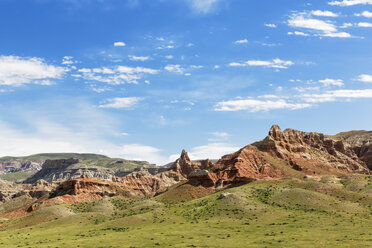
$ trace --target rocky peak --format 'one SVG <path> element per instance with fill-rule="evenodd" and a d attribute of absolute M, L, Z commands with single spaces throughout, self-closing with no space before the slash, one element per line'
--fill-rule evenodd
<path fill-rule="evenodd" d="M 284 139 L 284 134 L 280 127 L 278 125 L 274 125 L 270 128 L 268 136 L 271 137 L 275 140 L 279 140 Z"/>
<path fill-rule="evenodd" d="M 183 149 L 181 153 L 180 159 L 179 157 L 180 162 L 187 163 L 191 162 L 191 161 L 187 152 Z"/>
<path fill-rule="evenodd" d="M 186 179 L 190 173 L 203 169 L 207 169 L 212 164 L 210 160 L 192 161 L 189 157 L 188 153 L 184 150 L 182 150 L 180 157 L 173 164 L 170 168 L 170 170 L 177 173 Z"/>

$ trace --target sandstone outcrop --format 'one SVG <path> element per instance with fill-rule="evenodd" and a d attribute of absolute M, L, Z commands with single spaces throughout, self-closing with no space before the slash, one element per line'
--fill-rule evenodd
<path fill-rule="evenodd" d="M 372 169 L 372 131 L 352 131 L 348 132 L 345 132 L 335 135 L 336 137 L 340 137 L 349 144 L 350 144 L 353 150 L 360 160 L 362 160 L 367 166 L 371 171 Z"/>
<path fill-rule="evenodd" d="M 280 159 L 284 160 L 294 168 L 300 171 L 305 170 L 312 171 L 317 174 L 316 170 L 334 172 L 359 173 L 370 173 L 365 163 L 355 151 L 353 145 L 344 140 L 339 139 L 333 136 L 327 136 L 323 134 L 314 132 L 304 132 L 291 129 L 281 130 L 279 126 L 275 125 L 270 129 L 268 136 L 263 140 L 252 145 L 256 146 L 260 151 L 266 152 Z"/>
<path fill-rule="evenodd" d="M 279 126 L 275 125 L 270 129 L 267 137 L 261 141 L 246 146 L 234 153 L 226 155 L 217 161 L 206 160 L 192 161 L 187 152 L 183 150 L 178 160 L 168 166 L 158 167 L 146 163 L 141 167 L 142 162 L 132 161 L 131 167 L 120 167 L 126 160 L 114 159 L 107 161 L 110 168 L 99 166 L 99 162 L 85 164 L 77 159 L 48 160 L 43 164 L 42 169 L 27 181 L 34 184 L 17 184 L 10 182 L 0 181 L 0 201 L 6 201 L 19 197 L 27 197 L 27 203 L 23 209 L 8 214 L 8 216 L 19 216 L 38 209 L 59 204 L 71 204 L 105 197 L 120 196 L 127 198 L 136 197 L 152 197 L 166 191 L 174 185 L 180 190 L 185 189 L 202 189 L 209 193 L 218 190 L 242 185 L 257 180 L 273 180 L 288 177 L 300 177 L 315 178 L 324 175 L 343 175 L 351 173 L 371 174 L 372 160 L 372 132 L 362 131 L 353 131 L 330 136 L 314 132 L 304 132 L 292 129 L 281 130 Z M 121 168 L 115 171 L 111 168 Z"/>

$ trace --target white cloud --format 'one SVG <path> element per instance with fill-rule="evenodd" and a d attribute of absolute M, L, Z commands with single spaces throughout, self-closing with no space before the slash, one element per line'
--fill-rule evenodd
<path fill-rule="evenodd" d="M 123 47 L 127 45 L 123 42 L 119 42 L 121 41 L 117 42 L 114 42 L 114 46 L 119 47 Z"/>
<path fill-rule="evenodd" d="M 163 46 L 159 46 L 155 49 L 161 50 L 168 49 L 172 49 L 176 47 L 173 45 L 161 45 Z"/>
<path fill-rule="evenodd" d="M 340 87 L 344 85 L 343 80 L 339 79 L 331 79 L 327 78 L 323 80 L 319 80 L 319 84 L 320 83 L 324 86 L 326 87 L 331 86 L 338 86 Z"/>
<path fill-rule="evenodd" d="M 328 2 L 329 5 L 342 6 L 346 6 L 361 5 L 361 4 L 365 5 L 370 4 L 372 5 L 372 0 L 344 0 L 340 1 L 334 1 Z"/>
<path fill-rule="evenodd" d="M 77 71 L 81 73 L 81 77 L 86 80 L 93 81 L 101 82 L 114 85 L 129 83 L 137 84 L 139 79 L 141 79 L 147 74 L 151 75 L 156 74 L 160 71 L 148 68 L 140 67 L 116 66 L 115 67 L 87 68 L 82 68 Z"/>
<path fill-rule="evenodd" d="M 194 11 L 198 13 L 205 14 L 212 12 L 214 10 L 215 10 L 217 3 L 221 1 L 219 0 L 186 0 L 187 3 L 191 6 Z"/>
<path fill-rule="evenodd" d="M 190 68 L 193 69 L 201 69 L 205 67 L 201 65 L 200 65 L 190 65 Z"/>
<path fill-rule="evenodd" d="M 251 112 L 267 111 L 281 109 L 285 109 L 294 110 L 306 108 L 311 107 L 311 104 L 303 103 L 289 103 L 282 99 L 274 100 L 266 100 L 246 99 L 237 100 L 223 101 L 216 104 L 214 111 L 240 111 L 245 110 Z"/>
<path fill-rule="evenodd" d="M 321 36 L 336 38 L 351 38 L 351 35 L 349 33 L 345 32 L 336 32 L 334 33 L 326 33 L 323 35 Z"/>
<path fill-rule="evenodd" d="M 372 27 L 372 23 L 366 22 L 360 22 L 356 25 L 359 27 Z"/>
<path fill-rule="evenodd" d="M 218 159 L 222 157 L 224 155 L 238 151 L 241 147 L 237 147 L 230 144 L 222 143 L 212 143 L 205 145 L 201 146 L 193 147 L 189 153 L 189 155 L 192 160 L 205 159 L 209 158 L 210 159 Z"/>
<path fill-rule="evenodd" d="M 173 59 L 174 58 L 173 55 L 166 55 L 165 58 L 168 59 Z"/>
<path fill-rule="evenodd" d="M 266 27 L 272 28 L 276 28 L 278 26 L 275 24 L 265 24 Z"/>
<path fill-rule="evenodd" d="M 301 95 L 302 100 L 306 101 L 304 102 L 314 103 L 329 102 L 333 102 L 338 100 L 356 98 L 372 98 L 372 89 L 363 89 L 361 90 L 342 90 L 328 91 L 324 93 L 320 94 L 307 94 Z"/>
<path fill-rule="evenodd" d="M 305 17 L 303 14 L 296 14 L 291 16 L 291 17 L 288 21 L 288 25 L 292 27 L 299 28 L 303 28 L 321 31 L 326 32 L 336 32 L 337 30 L 335 26 L 331 23 L 322 20 L 310 18 Z"/>
<path fill-rule="evenodd" d="M 280 98 L 276 95 L 268 94 L 266 95 L 258 96 L 258 98 L 271 99 L 275 99 Z"/>
<path fill-rule="evenodd" d="M 341 26 L 339 27 L 342 28 L 346 28 L 351 27 L 354 25 L 351 23 L 345 23 Z"/>
<path fill-rule="evenodd" d="M 303 32 L 297 31 L 293 32 L 288 32 L 288 35 L 292 35 L 305 36 L 306 37 L 310 35 L 308 34 Z"/>
<path fill-rule="evenodd" d="M 71 56 L 64 56 L 62 60 L 62 64 L 65 65 L 71 65 L 76 63 L 76 61 L 73 61 L 73 57 Z"/>
<path fill-rule="evenodd" d="M 372 83 L 372 75 L 363 74 L 361 75 L 356 79 L 359 81 L 367 83 Z"/>
<path fill-rule="evenodd" d="M 107 108 L 124 109 L 128 109 L 133 107 L 139 103 L 143 98 L 137 97 L 130 97 L 122 98 L 118 97 L 116 98 L 108 99 L 106 103 L 99 105 L 100 108 Z"/>
<path fill-rule="evenodd" d="M 166 71 L 174 73 L 183 74 L 185 73 L 185 68 L 182 68 L 181 65 L 177 64 L 175 65 L 166 65 L 164 68 Z"/>
<path fill-rule="evenodd" d="M 368 18 L 372 18 L 372 12 L 366 11 L 361 12 L 363 13 L 356 13 L 353 15 L 358 16 L 362 16 Z"/>
<path fill-rule="evenodd" d="M 150 59 L 150 57 L 148 56 L 140 56 L 128 55 L 129 59 L 133 61 L 145 61 Z"/>
<path fill-rule="evenodd" d="M 248 43 L 248 39 L 240 39 L 242 40 L 238 40 L 233 43 L 237 44 L 244 44 Z"/>
<path fill-rule="evenodd" d="M 339 15 L 335 13 L 330 11 L 314 10 L 310 12 L 312 15 L 326 17 L 338 17 Z"/>
<path fill-rule="evenodd" d="M 318 19 L 312 18 L 310 14 L 306 12 L 300 12 L 302 13 L 297 13 L 292 15 L 288 21 L 288 24 L 290 27 L 307 29 L 314 33 L 315 36 L 327 37 L 338 38 L 351 38 L 351 34 L 344 32 L 339 32 L 336 26 L 332 23 L 330 21 L 326 21 Z M 290 32 L 289 34 L 296 34 L 291 32 Z"/>
<path fill-rule="evenodd" d="M 249 60 L 243 63 L 235 62 L 230 63 L 229 66 L 235 67 L 256 66 L 269 67 L 273 68 L 282 69 L 286 69 L 294 64 L 292 61 L 284 61 L 280 59 L 276 58 L 271 61 L 253 60 Z"/>
<path fill-rule="evenodd" d="M 39 58 L 25 58 L 14 56 L 0 56 L 0 85 L 19 86 L 32 83 L 32 84 L 50 85 L 52 84 L 50 80 L 56 79 L 60 79 L 62 77 L 66 70 L 65 68 L 46 64 L 43 59 Z M 47 84 L 45 82 L 50 82 Z"/>

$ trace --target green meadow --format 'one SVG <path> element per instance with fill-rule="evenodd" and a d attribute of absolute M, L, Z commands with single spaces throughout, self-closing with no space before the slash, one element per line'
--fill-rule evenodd
<path fill-rule="evenodd" d="M 372 176 L 353 175 L 339 179 L 333 176 L 327 176 L 318 181 L 311 179 L 286 179 L 275 181 L 259 181 L 242 186 L 215 193 L 192 201 L 188 195 L 189 189 L 184 185 L 175 186 L 170 191 L 150 199 L 123 199 L 119 197 L 108 198 L 76 204 L 55 206 L 38 210 L 18 219 L 0 221 L 0 247 L 133 247 L 255 247 L 259 248 L 266 247 L 372 247 Z M 0 205 L 0 212 L 11 207 L 12 202 L 8 202 L 6 208 Z M 220 193 L 227 193 L 222 198 Z"/>

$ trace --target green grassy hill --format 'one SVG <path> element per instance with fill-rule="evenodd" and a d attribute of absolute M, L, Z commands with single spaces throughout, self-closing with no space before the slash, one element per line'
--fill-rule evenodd
<path fill-rule="evenodd" d="M 333 176 L 328 176 L 319 181 L 312 179 L 287 179 L 275 181 L 259 181 L 240 187 L 229 189 L 223 192 L 228 194 L 220 200 L 221 191 L 198 199 L 186 198 L 182 195 L 191 195 L 186 186 L 173 187 L 169 192 L 151 199 L 136 199 L 126 200 L 116 197 L 97 200 L 78 204 L 57 206 L 39 210 L 19 219 L 2 221 L 0 225 L 0 247 L 144 247 L 292 247 L 372 247 L 372 176 L 353 175 L 339 179 Z"/>
<path fill-rule="evenodd" d="M 30 170 L 26 171 L 19 171 L 17 172 L 4 174 L 0 175 L 0 179 L 8 181 L 21 182 L 25 180 L 33 175 L 38 171 L 36 170 Z"/>
<path fill-rule="evenodd" d="M 28 156 L 18 157 L 13 157 L 9 156 L 3 157 L 0 158 L 0 162 L 15 161 L 15 160 L 24 161 L 28 161 L 26 160 L 33 161 L 41 161 L 58 159 L 62 159 L 75 158 L 84 160 L 88 159 L 92 159 L 107 158 L 107 156 L 97 154 L 81 153 L 44 153 L 40 154 L 36 154 Z"/>
<path fill-rule="evenodd" d="M 146 167 L 155 166 L 145 161 L 139 161 L 127 160 L 119 158 L 110 158 L 106 156 L 97 154 L 90 154 L 68 153 L 46 153 L 44 154 L 38 154 L 22 157 L 4 157 L 0 158 L 0 163 L 5 162 L 11 162 L 13 161 L 24 162 L 28 161 L 41 163 L 47 160 L 65 159 L 72 158 L 76 158 L 80 160 L 80 162 L 72 166 L 75 168 L 107 168 L 112 170 L 116 172 L 132 170 L 138 167 Z M 25 171 L 20 171 L 12 173 L 0 174 L 0 179 L 4 180 L 21 182 L 33 176 L 38 170 L 27 170 Z"/>

